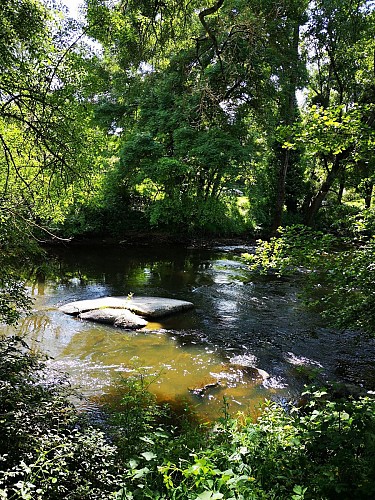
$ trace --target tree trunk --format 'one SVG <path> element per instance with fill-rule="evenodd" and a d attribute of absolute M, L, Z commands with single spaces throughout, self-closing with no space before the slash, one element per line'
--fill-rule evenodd
<path fill-rule="evenodd" d="M 341 206 L 342 202 L 342 199 L 345 187 L 345 172 L 344 170 L 341 176 L 339 188 L 338 197 L 338 202 Z"/>
<path fill-rule="evenodd" d="M 365 184 L 365 192 L 364 194 L 365 208 L 368 209 L 371 207 L 372 197 L 373 190 L 373 186 L 374 184 L 369 179 Z"/>
<path fill-rule="evenodd" d="M 283 156 L 284 156 L 283 161 L 280 162 L 277 185 L 276 198 L 274 213 L 271 229 L 271 235 L 276 235 L 278 229 L 281 225 L 282 219 L 283 209 L 285 201 L 285 182 L 288 169 L 289 165 L 289 160 L 290 154 L 289 150 L 285 149 Z"/>
<path fill-rule="evenodd" d="M 290 61 L 290 66 L 285 69 L 285 86 L 283 100 L 280 111 L 280 117 L 282 122 L 286 125 L 292 125 L 296 119 L 297 113 L 297 106 L 296 93 L 298 73 L 297 68 L 299 56 L 298 50 L 300 37 L 299 32 L 300 27 L 298 22 L 296 21 L 293 31 L 291 46 L 293 55 Z M 277 177 L 275 206 L 273 214 L 273 218 L 270 229 L 271 235 L 276 235 L 278 229 L 281 225 L 283 210 L 285 202 L 286 186 L 286 178 L 290 163 L 290 151 L 287 149 L 282 149 L 280 143 L 276 143 L 276 156 L 279 160 Z"/>
<path fill-rule="evenodd" d="M 321 187 L 317 193 L 311 200 L 306 210 L 305 217 L 305 223 L 310 226 L 313 224 L 315 217 L 327 195 L 335 180 L 336 180 L 343 168 L 343 166 L 340 158 L 337 156 L 325 180 L 322 184 Z"/>

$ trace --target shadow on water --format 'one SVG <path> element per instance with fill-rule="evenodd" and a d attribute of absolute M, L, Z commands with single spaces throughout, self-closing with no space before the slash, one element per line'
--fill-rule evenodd
<path fill-rule="evenodd" d="M 299 284 L 292 280 L 261 279 L 253 281 L 238 254 L 239 248 L 219 248 L 212 250 L 185 250 L 181 248 L 81 247 L 51 250 L 52 260 L 45 275 L 29 286 L 35 301 L 35 312 L 23 321 L 19 328 L 33 348 L 47 352 L 52 358 L 49 362 L 52 366 L 68 372 L 74 384 L 82 388 L 85 398 L 84 407 L 94 406 L 102 395 L 113 398 L 121 396 L 121 380 L 140 371 L 155 380 L 150 388 L 161 402 L 167 401 L 174 405 L 187 402 L 196 409 L 201 418 L 212 418 L 220 414 L 224 395 L 228 400 L 232 412 L 254 410 L 266 398 L 294 397 L 305 383 L 315 378 L 341 381 L 368 390 L 375 390 L 375 343 L 353 332 L 339 332 L 325 327 L 318 315 L 308 312 L 298 298 Z M 110 295 L 126 295 L 130 293 L 140 296 L 158 296 L 189 300 L 195 304 L 195 310 L 164 318 L 157 323 L 149 323 L 142 331 L 130 332 L 103 325 L 88 323 L 61 313 L 56 309 L 66 302 Z"/>

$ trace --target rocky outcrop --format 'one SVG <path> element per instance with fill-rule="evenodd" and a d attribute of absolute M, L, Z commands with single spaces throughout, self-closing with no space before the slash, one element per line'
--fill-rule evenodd
<path fill-rule="evenodd" d="M 110 324 L 125 328 L 139 328 L 145 326 L 148 319 L 160 318 L 175 313 L 191 309 L 195 306 L 190 302 L 174 299 L 158 297 L 104 297 L 96 299 L 86 300 L 71 302 L 60 307 L 59 310 L 70 315 L 78 316 L 82 319 Z"/>
<path fill-rule="evenodd" d="M 103 308 L 105 309 L 100 309 L 88 311 L 80 314 L 78 318 L 82 319 L 102 323 L 114 325 L 115 327 L 119 327 L 127 329 L 134 329 L 141 328 L 147 325 L 147 321 L 146 320 L 128 310 L 109 308 Z"/>

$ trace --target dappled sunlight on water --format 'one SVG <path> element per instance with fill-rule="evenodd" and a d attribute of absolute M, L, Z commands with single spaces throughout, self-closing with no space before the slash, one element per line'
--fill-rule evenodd
<path fill-rule="evenodd" d="M 104 384 L 117 386 L 121 392 L 121 384 L 117 384 L 118 380 L 125 376 L 141 374 L 148 380 L 153 380 L 150 389 L 160 401 L 186 400 L 195 407 L 201 416 L 213 417 L 219 415 L 224 395 L 231 401 L 235 401 L 236 408 L 245 410 L 250 400 L 264 398 L 265 391 L 261 389 L 262 378 L 253 373 L 249 375 L 239 369 L 235 371 L 219 357 L 217 353 L 209 347 L 200 345 L 179 345 L 167 332 L 157 333 L 148 331 L 126 332 L 109 327 L 95 326 L 76 333 L 69 344 L 62 350 L 61 357 L 78 360 L 80 365 L 90 368 L 91 377 L 85 380 L 84 390 L 94 395 L 98 388 L 96 380 L 104 391 Z M 82 384 L 82 373 L 78 371 L 78 378 L 76 382 Z"/>
<path fill-rule="evenodd" d="M 255 410 L 265 398 L 283 399 L 294 395 L 315 376 L 322 380 L 342 380 L 370 391 L 375 389 L 375 340 L 365 340 L 354 332 L 338 332 L 324 327 L 318 315 L 307 311 L 298 298 L 298 283 L 288 280 L 261 278 L 257 281 L 250 277 L 245 264 L 228 250 L 202 251 L 188 251 L 181 248 L 112 248 L 88 248 L 56 249 L 56 265 L 51 275 L 30 285 L 30 292 L 35 301 L 33 314 L 22 321 L 18 329 L 4 328 L 6 334 L 17 333 L 24 336 L 32 349 L 45 352 L 50 356 L 49 365 L 69 374 L 73 385 L 80 388 L 85 399 L 79 403 L 84 409 L 94 405 L 101 396 L 121 397 L 121 379 L 139 374 L 154 380 L 150 387 L 159 400 L 176 404 L 187 402 L 195 408 L 202 419 L 220 416 L 225 398 L 229 401 L 231 412 Z M 111 295 L 125 296 L 130 293 L 140 296 L 159 296 L 192 301 L 195 309 L 150 322 L 141 330 L 132 332 L 83 321 L 60 312 L 57 307 L 68 302 Z"/>
<path fill-rule="evenodd" d="M 223 406 L 223 398 L 227 398 L 231 412 L 246 411 L 259 405 L 266 396 L 266 390 L 262 387 L 263 379 L 256 370 L 246 371 L 247 366 L 232 365 L 221 356 L 217 348 L 203 343 L 191 333 L 186 337 L 186 332 L 164 329 L 173 321 L 170 317 L 159 323 L 151 322 L 141 331 L 126 331 L 105 325 L 89 323 L 61 313 L 54 308 L 46 306 L 39 296 L 34 314 L 24 319 L 19 326 L 18 333 L 26 337 L 29 345 L 35 351 L 45 352 L 52 358 L 47 362 L 51 368 L 68 374 L 73 386 L 79 388 L 86 399 L 76 403 L 82 408 L 90 408 L 99 395 L 108 393 L 120 398 L 122 388 L 121 381 L 124 377 L 141 375 L 152 382 L 150 389 L 160 402 L 168 402 L 172 404 L 183 401 L 194 409 L 201 420 L 212 419 L 220 416 Z M 186 323 L 185 313 L 176 320 L 174 326 Z M 15 331 L 11 328 L 6 328 L 8 335 Z M 55 376 L 56 372 L 50 372 Z"/>

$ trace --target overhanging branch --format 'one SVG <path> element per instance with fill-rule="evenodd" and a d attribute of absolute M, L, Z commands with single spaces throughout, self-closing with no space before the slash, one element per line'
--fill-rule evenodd
<path fill-rule="evenodd" d="M 221 51 L 220 51 L 215 33 L 212 31 L 205 18 L 210 15 L 215 13 L 221 8 L 224 3 L 224 0 L 219 0 L 216 4 L 204 10 L 199 13 L 199 19 L 204 29 L 208 36 L 212 41 L 215 52 L 219 59 L 221 66 L 222 66 L 220 55 Z"/>

